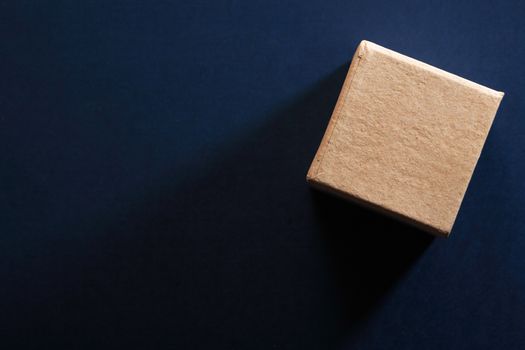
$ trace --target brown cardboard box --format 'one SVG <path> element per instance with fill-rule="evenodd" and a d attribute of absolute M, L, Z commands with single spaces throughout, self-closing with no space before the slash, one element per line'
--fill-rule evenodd
<path fill-rule="evenodd" d="M 467 187 L 503 94 L 367 41 L 362 41 L 355 54 L 334 111 L 320 146 L 308 172 L 307 179 L 313 186 L 339 195 L 407 222 L 439 236 L 449 236 Z"/>

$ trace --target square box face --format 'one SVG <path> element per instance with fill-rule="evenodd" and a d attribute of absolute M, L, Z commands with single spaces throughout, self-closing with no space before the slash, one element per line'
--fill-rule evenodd
<path fill-rule="evenodd" d="M 339 195 L 417 226 L 431 233 L 442 236 L 449 236 L 469 182 L 503 94 L 364 40 L 357 49 L 323 140 L 308 172 L 307 179 L 313 186 Z"/>

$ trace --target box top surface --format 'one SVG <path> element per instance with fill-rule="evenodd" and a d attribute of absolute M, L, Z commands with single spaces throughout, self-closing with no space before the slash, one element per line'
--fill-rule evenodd
<path fill-rule="evenodd" d="M 324 138 L 308 174 L 310 181 L 408 221 L 436 234 L 449 235 L 473 171 L 502 97 L 503 93 L 493 90 L 364 40 L 358 47 Z"/>

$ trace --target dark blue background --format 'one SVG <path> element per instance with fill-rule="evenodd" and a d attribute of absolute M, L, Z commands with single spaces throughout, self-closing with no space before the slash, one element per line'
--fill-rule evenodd
<path fill-rule="evenodd" d="M 521 1 L 206 1 L 16 1 L 0 1 L 0 344 L 1 348 L 78 349 L 110 348 L 231 349 L 525 349 L 525 128 L 523 91 L 525 87 L 525 7 Z M 431 239 L 428 235 L 307 188 L 304 177 L 322 136 L 356 45 L 364 38 L 506 93 L 449 240 Z"/>

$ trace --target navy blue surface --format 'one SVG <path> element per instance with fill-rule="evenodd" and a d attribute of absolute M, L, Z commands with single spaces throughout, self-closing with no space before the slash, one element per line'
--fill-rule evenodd
<path fill-rule="evenodd" d="M 0 1 L 0 347 L 7 349 L 126 349 L 525 349 L 525 59 L 525 8 L 522 1 L 459 1 L 131 1 L 16 1 Z M 441 240 L 308 188 L 304 177 L 322 136 L 356 46 L 364 38 L 506 93 L 460 212 L 451 239 Z"/>

